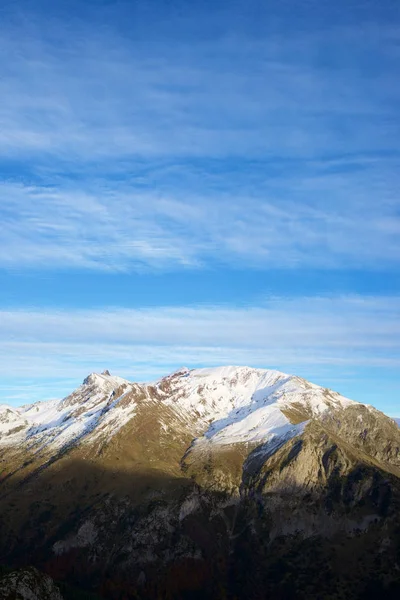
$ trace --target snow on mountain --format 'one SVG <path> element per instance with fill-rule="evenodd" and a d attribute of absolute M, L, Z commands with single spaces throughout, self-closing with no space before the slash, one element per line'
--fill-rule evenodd
<path fill-rule="evenodd" d="M 25 430 L 28 424 L 26 420 L 21 415 L 18 409 L 5 405 L 0 405 L 0 442 L 6 444 L 7 442 L 14 443 L 15 438 Z"/>
<path fill-rule="evenodd" d="M 118 389 L 124 389 L 132 384 L 121 378 L 103 374 L 93 374 L 86 378 L 80 387 L 64 399 L 44 401 L 14 409 L 7 407 L 0 407 L 0 445 L 15 444 L 18 439 L 36 447 L 43 447 L 49 444 L 56 447 L 63 447 L 72 443 L 88 433 L 96 426 L 114 391 Z"/>
<path fill-rule="evenodd" d="M 391 531 L 399 530 L 400 464 L 400 431 L 393 420 L 370 406 L 356 403 L 330 390 L 278 371 L 245 367 L 224 367 L 205 369 L 182 369 L 152 383 L 138 384 L 105 373 L 89 375 L 79 388 L 62 400 L 52 400 L 18 408 L 0 406 L 0 477 L 2 489 L 0 509 L 1 551 L 13 565 L 22 555 L 33 565 L 37 559 L 72 578 L 88 582 L 88 589 L 113 589 L 118 596 L 135 589 L 135 581 L 149 581 L 152 589 L 163 590 L 168 597 L 191 595 L 193 581 L 205 581 L 199 593 L 204 598 L 216 583 L 215 599 L 221 597 L 227 574 L 238 573 L 238 598 L 259 597 L 261 570 L 267 583 L 276 570 L 276 557 L 291 568 L 290 576 L 300 568 L 303 582 L 317 573 L 312 598 L 319 598 L 324 579 L 329 597 L 332 582 L 343 588 L 343 580 L 358 583 L 370 569 L 384 580 L 396 560 L 397 545 L 388 543 Z M 287 571 L 280 569 L 282 587 L 266 589 L 266 597 L 286 597 Z M 336 557 L 337 573 L 331 571 L 332 539 L 339 553 Z M 342 582 L 338 577 L 349 556 L 353 558 Z M 175 585 L 181 578 L 190 585 L 181 592 Z M 354 597 L 365 597 L 362 581 Z M 141 598 L 146 589 L 142 582 L 137 592 Z M 324 563 L 330 568 L 320 575 Z"/>
<path fill-rule="evenodd" d="M 197 438 L 196 445 L 209 444 L 224 446 L 235 443 L 269 441 L 275 438 L 287 438 L 300 434 L 309 418 L 320 417 L 328 410 L 343 408 L 356 403 L 336 393 L 296 377 L 272 370 L 233 366 L 201 369 L 182 369 L 151 384 L 135 384 L 119 377 L 112 376 L 107 372 L 89 375 L 78 389 L 64 399 L 37 403 L 16 409 L 0 406 L 0 444 L 5 445 L 20 440 L 35 448 L 61 448 L 79 441 L 93 441 L 100 433 L 110 438 L 134 416 L 138 401 L 149 402 L 148 410 L 152 410 L 155 402 L 170 408 Z M 295 424 L 288 416 L 289 410 L 296 410 L 300 415 Z M 169 422 L 165 422 L 164 429 L 168 431 Z"/>
<path fill-rule="evenodd" d="M 183 370 L 161 380 L 158 385 L 170 381 L 169 397 L 165 402 L 180 408 L 181 412 L 197 415 L 199 421 L 206 425 L 204 435 L 196 443 L 210 443 L 223 446 L 228 444 L 271 440 L 276 437 L 290 437 L 300 434 L 308 418 L 321 415 L 332 407 L 343 407 L 356 403 L 336 393 L 317 386 L 297 377 L 273 370 L 257 369 L 246 367 L 220 367 L 208 369 Z M 300 404 L 306 416 L 301 423 L 293 425 L 282 410 Z"/>

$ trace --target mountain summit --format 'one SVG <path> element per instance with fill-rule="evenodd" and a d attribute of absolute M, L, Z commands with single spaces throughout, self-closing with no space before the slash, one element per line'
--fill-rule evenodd
<path fill-rule="evenodd" d="M 80 387 L 62 400 L 43 402 L 18 408 L 0 406 L 0 457 L 2 469 L 0 491 L 0 548 L 6 562 L 19 566 L 32 563 L 55 578 L 62 578 L 99 592 L 104 598 L 185 598 L 191 595 L 240 598 L 340 598 L 329 591 L 332 583 L 337 590 L 351 579 L 354 599 L 376 586 L 387 594 L 398 584 L 397 565 L 400 547 L 400 429 L 393 420 L 371 406 L 358 403 L 298 377 L 271 370 L 242 367 L 223 367 L 204 369 L 182 369 L 150 384 L 133 383 L 104 371 L 87 376 Z"/>
<path fill-rule="evenodd" d="M 151 384 L 135 384 L 119 377 L 111 376 L 108 370 L 100 374 L 92 373 L 86 377 L 80 387 L 61 401 L 54 400 L 18 408 L 2 406 L 2 445 L 27 443 L 31 446 L 40 445 L 45 452 L 71 445 L 79 441 L 88 445 L 101 429 L 104 436 L 111 437 L 132 418 L 140 403 L 145 399 L 171 410 L 200 436 L 196 443 L 208 441 L 217 445 L 285 438 L 302 430 L 303 423 L 330 410 L 344 409 L 357 404 L 333 391 L 319 387 L 300 378 L 272 370 L 254 369 L 246 367 L 223 367 L 207 369 L 182 369 Z"/>

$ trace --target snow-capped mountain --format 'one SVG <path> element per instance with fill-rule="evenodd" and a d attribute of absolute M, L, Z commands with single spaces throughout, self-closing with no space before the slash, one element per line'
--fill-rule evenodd
<path fill-rule="evenodd" d="M 192 597 L 283 598 L 301 598 L 300 589 L 307 589 L 307 600 L 329 596 L 331 591 L 352 580 L 353 598 L 365 597 L 365 572 L 383 581 L 382 594 L 395 584 L 400 544 L 400 458 L 400 429 L 396 421 L 372 407 L 346 398 L 335 392 L 279 371 L 241 367 L 224 367 L 204 369 L 182 369 L 149 384 L 133 383 L 105 372 L 90 375 L 66 398 L 19 407 L 0 406 L 0 552 L 3 563 L 32 564 L 55 578 L 81 584 L 104 598 L 185 598 Z"/>
<path fill-rule="evenodd" d="M 286 438 L 300 433 L 308 419 L 320 415 L 332 408 L 343 408 L 356 403 L 339 394 L 308 382 L 300 378 L 272 370 L 254 369 L 246 367 L 223 367 L 206 369 L 182 369 L 152 384 L 136 384 L 105 372 L 101 374 L 92 373 L 84 381 L 80 387 L 64 399 L 37 403 L 19 408 L 0 406 L 0 445 L 27 443 L 31 446 L 39 446 L 53 450 L 79 442 L 92 441 L 100 432 L 110 438 L 134 416 L 137 405 L 145 399 L 156 400 L 162 405 L 172 408 L 181 419 L 192 427 L 194 433 L 202 433 L 198 441 L 221 445 L 245 442 L 258 442 L 281 436 Z M 291 409 L 300 409 L 304 417 L 302 422 L 294 425 L 284 412 Z M 167 420 L 163 426 L 168 429 Z"/>
<path fill-rule="evenodd" d="M 122 391 L 133 386 L 129 382 L 119 377 L 114 377 L 105 372 L 101 374 L 90 374 L 78 389 L 62 400 L 52 400 L 36 403 L 18 408 L 12 408 L 5 405 L 0 405 L 0 445 L 12 445 L 19 443 L 39 444 L 55 448 L 65 446 L 75 442 L 86 435 L 94 429 L 109 406 L 110 400 L 116 390 Z"/>

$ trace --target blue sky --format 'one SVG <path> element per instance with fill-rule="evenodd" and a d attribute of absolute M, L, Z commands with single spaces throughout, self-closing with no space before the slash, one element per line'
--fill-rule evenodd
<path fill-rule="evenodd" d="M 78 384 L 88 372 L 105 368 L 135 380 L 151 380 L 183 365 L 245 364 L 293 372 L 395 415 L 400 413 L 400 149 L 400 5 L 394 1 L 281 1 L 185 2 L 159 1 L 115 2 L 17 1 L 2 3 L 0 27 L 0 401 L 15 404 L 64 395 Z"/>

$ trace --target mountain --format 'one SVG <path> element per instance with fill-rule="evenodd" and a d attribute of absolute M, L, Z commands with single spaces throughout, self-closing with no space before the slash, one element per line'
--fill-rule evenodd
<path fill-rule="evenodd" d="M 396 422 L 371 406 L 358 403 L 298 377 L 275 371 L 236 366 L 207 369 L 182 369 L 151 384 L 136 384 L 107 373 L 89 375 L 78 389 L 62 400 L 43 402 L 18 408 L 0 406 L 0 561 L 19 568 L 32 564 L 51 576 L 108 598 L 300 598 L 368 598 L 380 593 L 397 599 L 400 589 L 400 430 Z"/>

